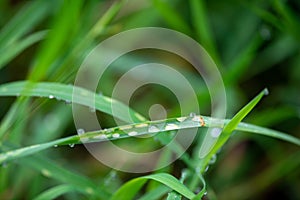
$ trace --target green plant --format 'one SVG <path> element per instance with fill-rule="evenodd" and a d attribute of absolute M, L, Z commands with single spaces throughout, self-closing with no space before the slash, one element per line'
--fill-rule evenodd
<path fill-rule="evenodd" d="M 53 199 L 62 195 L 67 199 L 176 199 L 202 199 L 206 194 L 208 199 L 240 199 L 268 195 L 266 188 L 277 194 L 277 189 L 272 189 L 271 183 L 293 184 L 289 190 L 292 195 L 284 194 L 284 198 L 300 197 L 300 193 L 296 189 L 299 185 L 297 169 L 300 165 L 299 152 L 300 141 L 297 136 L 270 129 L 264 127 L 273 127 L 286 132 L 297 132 L 299 117 L 296 111 L 299 107 L 298 97 L 299 73 L 299 27 L 298 16 L 291 6 L 280 1 L 269 2 L 239 3 L 231 7 L 222 3 L 199 1 L 192 0 L 187 3 L 182 1 L 171 2 L 159 0 L 134 2 L 136 7 L 131 7 L 132 1 L 101 2 L 77 0 L 73 1 L 40 1 L 22 2 L 18 5 L 12 5 L 7 1 L 3 1 L 0 6 L 1 12 L 4 18 L 0 22 L 3 26 L 0 32 L 1 105 L 0 144 L 0 199 Z M 173 95 L 161 87 L 143 88 L 141 94 L 134 94 L 133 103 L 127 105 L 111 97 L 116 77 L 138 64 L 149 63 L 153 60 L 153 53 L 136 52 L 113 63 L 114 67 L 102 78 L 107 86 L 101 88 L 101 94 L 71 85 L 86 54 L 104 39 L 123 30 L 144 26 L 161 26 L 174 29 L 192 37 L 203 45 L 216 63 L 224 79 L 228 100 L 229 119 L 219 119 L 192 113 L 182 113 Z M 175 141 L 160 156 L 158 164 L 168 162 L 172 157 L 172 153 L 180 156 L 179 160 L 163 168 L 147 174 L 136 175 L 120 172 L 104 167 L 93 159 L 82 147 L 81 142 L 93 143 L 109 141 L 128 148 L 134 143 L 133 151 L 142 152 L 169 144 L 177 130 L 187 130 L 198 128 L 196 137 L 191 147 L 186 151 Z M 173 60 L 172 56 L 160 52 L 166 63 L 171 63 L 183 73 L 192 84 L 203 113 L 209 113 L 209 92 L 202 86 L 203 82 L 191 68 L 181 60 Z M 72 120 L 71 103 L 88 107 L 98 116 L 105 129 L 99 130 L 78 130 L 81 134 L 76 134 Z M 217 128 L 221 133 L 216 142 L 203 158 L 198 158 L 206 128 Z M 156 101 L 170 109 L 165 119 L 150 121 L 146 111 Z M 248 117 L 247 123 L 241 122 L 268 91 L 264 90 L 240 110 L 250 96 L 267 85 L 272 94 Z M 287 80 L 287 84 L 277 81 L 260 80 L 266 75 L 272 77 L 280 71 L 280 65 L 288 65 L 283 76 Z M 113 121 L 112 117 L 123 121 L 124 125 L 119 125 Z M 230 24 L 230 31 L 222 24 L 222 19 Z M 150 138 L 140 139 L 135 137 L 149 135 Z M 14 12 L 13 18 L 8 14 L 7 10 Z M 288 143 L 270 139 L 275 137 Z M 265 167 L 257 164 L 262 159 Z M 248 132 L 247 138 L 239 132 Z M 77 93 L 86 94 L 74 98 Z M 128 119 L 127 110 L 133 119 Z M 14 73 L 22 68 L 21 74 Z M 95 98 L 95 106 L 90 99 Z M 112 107 L 119 112 L 114 114 Z M 257 85 L 248 86 L 250 82 Z M 230 171 L 232 176 L 228 175 L 226 171 Z M 256 174 L 252 179 L 250 173 Z M 256 32 L 259 28 L 261 35 Z M 254 172 L 249 165 L 253 166 Z"/>

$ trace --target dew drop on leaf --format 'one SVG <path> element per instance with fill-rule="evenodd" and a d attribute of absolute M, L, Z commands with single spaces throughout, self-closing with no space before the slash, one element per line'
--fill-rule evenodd
<path fill-rule="evenodd" d="M 81 135 L 85 133 L 85 130 L 81 128 L 79 128 L 78 130 L 77 128 L 77 132 L 80 136 Z"/>
<path fill-rule="evenodd" d="M 160 131 L 156 126 L 150 125 L 148 129 L 148 132 L 152 133 L 155 132 L 159 132 Z"/>

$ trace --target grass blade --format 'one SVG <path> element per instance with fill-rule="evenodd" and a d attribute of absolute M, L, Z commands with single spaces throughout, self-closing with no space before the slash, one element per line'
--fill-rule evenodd
<path fill-rule="evenodd" d="M 165 120 L 154 121 L 121 126 L 108 129 L 90 132 L 85 133 L 80 136 L 76 135 L 65 138 L 60 139 L 45 143 L 39 144 L 34 145 L 6 152 L 0 154 L 0 163 L 26 156 L 52 147 L 58 145 L 70 145 L 74 144 L 81 143 L 81 141 L 88 142 L 98 142 L 110 140 L 113 140 L 130 137 L 134 133 L 135 136 L 139 136 L 147 134 L 154 134 L 148 132 L 148 126 L 153 125 L 158 126 L 162 124 L 164 125 L 170 123 L 174 124 L 172 130 L 168 130 L 169 131 L 188 128 L 194 128 L 201 127 L 204 125 L 187 117 L 179 117 L 188 119 L 184 122 L 178 122 L 177 119 L 179 118 L 173 118 Z M 283 140 L 300 146 L 300 139 L 284 133 L 277 131 L 261 127 L 245 123 L 239 123 L 235 130 L 243 131 L 267 136 Z M 198 118 L 203 117 L 205 125 L 203 126 L 208 127 L 223 128 L 223 124 L 229 124 L 230 120 L 223 120 L 202 116 L 195 116 Z M 113 137 L 114 134 L 118 134 L 118 138 Z M 163 132 L 167 130 L 162 130 L 161 130 L 158 132 Z"/>
<path fill-rule="evenodd" d="M 69 41 L 72 37 L 75 31 L 78 26 L 77 22 L 80 14 L 80 9 L 83 3 L 81 0 L 75 0 L 73 1 L 65 0 L 59 13 L 54 20 L 54 24 L 51 30 L 47 36 L 47 38 L 42 45 L 40 49 L 36 58 L 35 65 L 33 66 L 29 75 L 29 79 L 36 81 L 46 77 L 46 73 L 49 72 L 50 67 L 57 57 L 64 52 L 64 46 L 67 46 Z"/>
<path fill-rule="evenodd" d="M 246 116 L 256 105 L 261 99 L 263 96 L 268 94 L 267 88 L 261 92 L 251 101 L 245 106 L 227 123 L 222 131 L 218 137 L 218 139 L 216 143 L 211 149 L 209 152 L 201 152 L 204 150 L 201 148 L 199 153 L 201 159 L 202 158 L 201 162 L 200 171 L 202 174 L 205 170 L 205 169 L 213 155 L 215 155 L 220 148 L 224 145 L 231 135 L 234 130 L 238 127 L 238 125 Z M 203 158 L 202 155 L 207 155 Z"/>
<path fill-rule="evenodd" d="M 192 32 L 189 27 L 186 23 L 184 19 L 179 15 L 178 16 L 178 12 L 170 6 L 170 4 L 160 0 L 153 0 L 153 5 L 158 11 L 167 23 L 173 28 L 188 35 L 191 35 L 191 31 Z"/>
<path fill-rule="evenodd" d="M 134 197 L 140 189 L 147 181 L 148 180 L 153 180 L 161 183 L 167 186 L 185 197 L 190 199 L 196 196 L 193 192 L 192 192 L 178 180 L 176 178 L 169 174 L 163 173 L 159 173 L 161 174 L 154 174 L 137 178 L 133 179 L 126 183 L 112 196 L 111 200 L 116 200 L 120 199 L 127 200 L 133 199 Z"/>
<path fill-rule="evenodd" d="M 21 94 L 22 96 L 39 97 L 55 98 L 67 102 L 71 102 L 75 103 L 89 107 L 94 107 L 98 110 L 108 114 L 112 115 L 112 107 L 117 108 L 119 112 L 116 117 L 126 122 L 131 122 L 127 115 L 128 107 L 124 104 L 115 100 L 113 100 L 108 97 L 96 94 L 90 91 L 74 86 L 57 83 L 49 83 L 43 82 L 39 83 L 35 83 L 27 81 L 21 81 L 0 85 L 0 96 L 18 96 Z M 130 109 L 129 108 L 130 115 L 134 122 L 146 121 L 144 117 Z M 95 100 L 95 105 L 92 105 L 92 101 L 93 97 Z M 73 96 L 73 91 L 76 96 Z"/>
<path fill-rule="evenodd" d="M 54 199 L 64 194 L 71 192 L 77 192 L 79 191 L 72 186 L 70 185 L 60 185 L 51 188 L 45 191 L 39 195 L 33 200 L 41 200 L 50 199 Z"/>
<path fill-rule="evenodd" d="M 0 57 L 0 69 L 16 56 L 20 53 L 25 49 L 37 42 L 41 41 L 45 36 L 47 33 L 47 31 L 41 31 L 30 35 L 20 41 L 14 43 L 6 49 Z"/>
<path fill-rule="evenodd" d="M 220 60 L 218 55 L 217 52 L 215 43 L 213 39 L 213 35 L 210 29 L 205 9 L 204 2 L 203 0 L 190 0 L 190 8 L 192 16 L 192 21 L 196 31 L 198 38 L 200 42 L 209 53 L 217 64 L 218 65 L 220 65 Z"/>

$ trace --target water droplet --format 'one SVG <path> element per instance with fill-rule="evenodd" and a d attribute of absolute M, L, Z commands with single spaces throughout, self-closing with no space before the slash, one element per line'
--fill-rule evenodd
<path fill-rule="evenodd" d="M 55 97 L 53 95 L 49 95 L 49 99 L 53 99 Z"/>
<path fill-rule="evenodd" d="M 136 136 L 138 133 L 139 132 L 133 131 L 132 131 L 127 134 L 130 136 Z"/>
<path fill-rule="evenodd" d="M 115 138 L 119 138 L 121 136 L 119 135 L 121 134 L 116 133 L 112 134 L 112 137 Z"/>
<path fill-rule="evenodd" d="M 69 144 L 69 145 L 72 149 L 75 145 L 76 144 Z"/>
<path fill-rule="evenodd" d="M 185 121 L 187 117 L 180 117 L 175 119 L 178 121 L 181 122 Z"/>
<path fill-rule="evenodd" d="M 269 90 L 267 89 L 268 88 L 264 89 L 264 95 L 268 95 L 269 94 Z"/>
<path fill-rule="evenodd" d="M 207 172 L 209 168 L 209 166 L 206 166 L 205 170 L 203 171 L 206 172 Z"/>
<path fill-rule="evenodd" d="M 152 133 L 157 132 L 161 131 L 158 129 L 160 128 L 155 127 L 157 126 L 151 125 L 150 125 L 148 129 L 148 132 Z"/>
<path fill-rule="evenodd" d="M 179 129 L 178 125 L 174 124 L 167 124 L 165 128 L 165 130 L 170 130 Z"/>
<path fill-rule="evenodd" d="M 77 129 L 78 136 L 79 135 L 81 135 L 85 133 L 85 130 L 81 128 Z"/>
<path fill-rule="evenodd" d="M 65 100 L 65 104 L 69 105 L 70 103 L 71 105 L 71 101 L 69 100 Z"/>
<path fill-rule="evenodd" d="M 212 132 L 210 133 L 212 137 L 216 138 L 219 137 L 220 133 L 221 135 L 222 129 L 218 128 L 214 128 L 210 131 Z"/>
<path fill-rule="evenodd" d="M 192 112 L 188 115 L 193 118 L 194 117 L 196 116 L 196 113 Z"/>
<path fill-rule="evenodd" d="M 263 39 L 265 40 L 269 40 L 270 39 L 272 34 L 271 33 L 270 29 L 268 27 L 264 26 L 260 29 L 260 34 Z"/>
<path fill-rule="evenodd" d="M 209 162 L 210 165 L 215 163 L 217 159 L 217 155 L 215 153 L 211 158 Z"/>
<path fill-rule="evenodd" d="M 200 117 L 195 115 L 192 119 L 192 121 L 196 122 L 200 122 L 201 121 Z"/>
<path fill-rule="evenodd" d="M 107 135 L 103 134 L 101 134 L 96 136 L 92 137 L 95 139 L 107 139 Z"/>
<path fill-rule="evenodd" d="M 57 145 L 56 143 L 54 146 L 55 148 L 59 146 Z"/>
<path fill-rule="evenodd" d="M 207 194 L 207 190 L 206 193 L 205 191 L 203 195 L 206 196 Z"/>
<path fill-rule="evenodd" d="M 41 172 L 44 176 L 49 177 L 51 176 L 51 174 L 48 170 L 44 169 L 42 169 Z"/>
<path fill-rule="evenodd" d="M 89 107 L 89 111 L 93 113 L 96 112 L 96 108 L 94 107 Z"/>
<path fill-rule="evenodd" d="M 91 188 L 89 187 L 85 189 L 86 193 L 92 195 L 94 192 L 95 191 Z"/>

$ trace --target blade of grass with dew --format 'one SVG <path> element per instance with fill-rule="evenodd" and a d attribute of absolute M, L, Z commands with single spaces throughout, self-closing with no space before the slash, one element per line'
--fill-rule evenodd
<path fill-rule="evenodd" d="M 185 21 L 186 20 L 182 18 L 174 8 L 172 8 L 172 4 L 169 4 L 163 1 L 159 0 L 153 0 L 153 5 L 154 7 L 168 24 L 169 24 L 169 26 L 176 30 L 177 30 L 188 35 L 191 35 L 192 32 L 189 27 Z"/>
<path fill-rule="evenodd" d="M 182 198 L 182 196 L 175 192 L 169 192 L 167 196 L 167 199 L 165 200 L 181 200 Z"/>
<path fill-rule="evenodd" d="M 35 33 L 34 33 L 19 41 L 13 42 L 13 44 L 6 49 L 5 50 L 0 57 L 0 69 L 3 67 L 14 58 L 24 50 L 30 46 L 44 39 L 48 31 L 40 31 Z"/>
<path fill-rule="evenodd" d="M 3 152 L 0 156 L 0 163 L 15 159 L 36 153 L 43 150 L 50 148 L 54 146 L 65 145 L 72 145 L 80 143 L 83 141 L 84 143 L 89 142 L 98 142 L 110 140 L 114 140 L 123 138 L 127 138 L 133 136 L 139 136 L 147 134 L 154 134 L 153 132 L 149 133 L 148 126 L 152 125 L 159 126 L 166 125 L 164 124 L 169 123 L 174 124 L 173 130 L 183 129 L 187 128 L 191 128 L 204 127 L 199 121 L 187 120 L 184 122 L 178 122 L 178 118 L 169 118 L 171 119 L 155 121 L 139 123 L 139 124 L 126 125 L 107 129 L 98 131 L 88 132 L 85 133 L 80 136 L 76 135 L 63 138 L 55 140 L 50 142 L 29 146 L 14 150 Z M 236 128 L 236 130 L 244 131 L 267 136 L 283 140 L 300 146 L 300 139 L 294 137 L 281 132 L 245 123 L 239 123 Z M 223 123 L 228 124 L 231 120 L 225 120 L 215 119 L 208 117 L 202 116 L 194 116 L 197 118 L 203 117 L 205 124 L 204 126 L 208 127 L 223 128 Z M 186 162 L 186 165 L 190 163 L 188 157 L 181 159 Z M 118 135 L 118 138 L 113 137 L 114 133 Z M 167 130 L 159 130 L 156 132 L 163 132 Z M 183 118 L 189 118 L 187 117 L 180 117 L 180 121 Z M 178 152 L 175 149 L 174 152 Z"/>
<path fill-rule="evenodd" d="M 149 180 L 154 180 L 163 184 L 167 186 L 187 198 L 191 199 L 195 197 L 196 195 L 192 192 L 178 180 L 174 177 L 172 175 L 163 173 L 158 173 L 160 174 L 154 174 L 146 176 L 136 178 L 131 180 L 126 183 L 112 196 L 111 200 L 119 200 L 117 199 L 129 200 L 133 199 L 138 192 L 145 183 Z"/>
<path fill-rule="evenodd" d="M 142 123 L 138 124 L 128 125 L 112 128 L 105 130 L 95 131 L 84 134 L 80 137 L 76 135 L 65 138 L 60 139 L 46 143 L 34 145 L 11 151 L 0 154 L 0 158 L 1 162 L 14 159 L 35 153 L 40 151 L 51 147 L 55 145 L 71 144 L 80 143 L 80 139 L 84 140 L 84 142 L 96 142 L 117 139 L 112 137 L 113 133 L 118 133 L 119 138 L 124 138 L 129 137 L 134 134 L 139 135 L 149 134 L 148 130 L 148 126 L 153 125 L 159 127 L 163 126 L 167 123 L 174 124 L 173 129 L 176 130 L 180 129 L 202 127 L 202 126 L 211 127 L 217 127 L 222 128 L 224 122 L 229 123 L 227 119 L 225 121 L 202 116 L 194 116 L 193 118 L 189 117 L 171 118 L 166 120 L 162 120 Z M 292 136 L 276 131 L 265 128 L 243 123 L 240 123 L 235 129 L 269 136 L 284 140 L 295 144 L 300 146 L 300 140 Z M 64 91 L 63 96 L 59 92 L 58 98 L 69 101 L 72 101 L 70 94 L 72 90 Z M 50 88 L 47 93 L 44 93 L 39 91 L 35 94 L 31 93 L 26 95 L 32 96 L 34 95 L 38 96 L 43 95 L 45 96 L 52 95 L 54 90 Z M 18 87 L 17 91 L 10 90 L 9 95 L 18 95 L 23 90 L 19 88 L 19 82 L 11 84 L 14 86 L 16 83 Z M 85 101 L 76 102 L 88 106 Z M 161 129 L 156 132 L 162 132 L 166 131 L 165 129 Z M 104 110 L 101 106 L 100 108 L 96 106 L 96 109 Z M 0 92 L 2 89 L 7 87 L 0 86 Z M 201 117 L 203 118 L 203 122 L 200 121 Z M 126 130 L 126 133 L 125 133 L 121 130 Z M 21 85 L 25 84 L 21 81 Z M 42 87 L 43 91 L 46 89 Z M 69 91 L 69 97 L 67 96 Z M 48 84 L 46 82 L 46 87 Z"/>
<path fill-rule="evenodd" d="M 50 199 L 54 199 L 64 194 L 72 192 L 81 192 L 79 191 L 71 185 L 64 184 L 66 185 L 60 185 L 52 187 L 53 188 L 48 189 L 33 199 L 34 200 L 41 200 Z"/>
<path fill-rule="evenodd" d="M 46 82 L 36 83 L 28 81 L 21 81 L 19 82 L 15 82 L 4 84 L 0 86 L 0 96 L 17 96 L 19 95 L 33 97 L 46 97 L 51 99 L 54 98 L 68 102 L 76 103 L 82 105 L 89 107 L 94 107 L 98 110 L 108 114 L 113 115 L 111 107 L 115 108 L 119 111 L 116 117 L 126 122 L 132 122 L 128 117 L 128 110 L 134 122 L 139 122 L 147 120 L 143 116 L 135 112 L 129 108 L 124 104 L 118 101 L 112 99 L 108 97 L 96 94 L 88 90 L 74 86 L 57 83 L 44 83 Z M 92 101 L 93 97 L 95 100 L 95 105 L 92 105 Z"/>
<path fill-rule="evenodd" d="M 200 173 L 202 174 L 205 170 L 209 163 L 211 159 L 217 152 L 227 141 L 231 135 L 234 130 L 238 127 L 238 125 L 247 115 L 256 105 L 262 98 L 263 96 L 268 94 L 267 88 L 262 91 L 256 97 L 245 106 L 227 123 L 218 137 L 217 141 L 213 147 L 211 148 L 209 152 L 205 153 L 206 155 L 200 162 Z M 201 148 L 199 154 L 199 155 L 203 154 L 203 152 L 201 152 Z"/>

